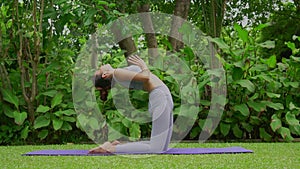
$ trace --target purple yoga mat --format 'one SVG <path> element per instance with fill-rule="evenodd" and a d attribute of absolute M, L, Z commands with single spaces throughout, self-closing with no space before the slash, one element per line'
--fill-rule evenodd
<path fill-rule="evenodd" d="M 240 147 L 228 147 L 226 148 L 172 148 L 165 152 L 161 153 L 151 153 L 154 154 L 163 154 L 184 155 L 205 154 L 222 154 L 243 153 L 250 153 L 254 152 L 252 150 L 248 150 L 244 148 Z M 22 155 L 27 156 L 95 156 L 112 155 L 116 155 L 121 154 L 125 155 L 136 154 L 150 154 L 148 153 L 120 153 L 114 153 L 94 154 L 88 154 L 88 150 L 41 150 L 37 151 L 29 152 L 25 154 Z"/>

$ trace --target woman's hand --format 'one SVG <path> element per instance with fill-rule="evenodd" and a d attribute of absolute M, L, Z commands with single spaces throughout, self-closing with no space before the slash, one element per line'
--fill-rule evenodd
<path fill-rule="evenodd" d="M 129 62 L 140 67 L 143 71 L 144 70 L 148 69 L 148 68 L 145 62 L 137 55 L 133 55 L 128 58 L 128 62 Z"/>

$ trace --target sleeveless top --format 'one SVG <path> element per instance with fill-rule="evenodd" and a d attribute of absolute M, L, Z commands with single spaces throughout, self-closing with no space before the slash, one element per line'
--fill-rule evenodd
<path fill-rule="evenodd" d="M 117 83 L 123 86 L 124 87 L 131 89 L 142 90 L 143 90 L 143 82 L 139 81 L 132 81 L 134 80 L 130 81 L 129 80 L 127 81 L 119 81 L 115 78 L 113 77 L 112 83 L 112 87 L 115 83 Z M 135 72 L 137 72 L 137 73 L 142 71 L 139 66 L 133 65 L 131 65 L 127 67 L 122 68 L 124 69 Z"/>

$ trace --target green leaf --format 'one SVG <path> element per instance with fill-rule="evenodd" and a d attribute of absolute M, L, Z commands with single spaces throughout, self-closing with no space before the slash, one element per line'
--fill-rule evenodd
<path fill-rule="evenodd" d="M 210 38 L 211 41 L 217 44 L 219 48 L 224 50 L 228 50 L 231 48 L 220 38 Z"/>
<path fill-rule="evenodd" d="M 200 104 L 204 106 L 210 106 L 211 102 L 208 100 L 200 100 Z"/>
<path fill-rule="evenodd" d="M 297 63 L 292 63 L 294 64 L 292 65 L 297 64 L 296 68 L 297 66 L 299 69 L 299 64 L 298 64 L 300 61 L 300 57 L 298 57 L 291 55 L 290 58 L 292 60 Z M 297 50 L 297 53 L 300 52 L 300 48 L 295 50 Z"/>
<path fill-rule="evenodd" d="M 27 113 L 25 112 L 20 113 L 17 111 L 15 111 L 14 114 L 15 123 L 19 125 L 22 125 L 24 121 L 25 121 L 27 117 Z"/>
<path fill-rule="evenodd" d="M 14 111 L 11 107 L 11 106 L 7 104 L 3 104 L 2 107 L 3 105 L 3 111 L 6 116 L 12 118 L 14 118 Z"/>
<path fill-rule="evenodd" d="M 253 93 L 255 94 L 248 99 L 251 101 L 252 101 L 256 100 L 259 96 L 259 94 L 257 93 Z"/>
<path fill-rule="evenodd" d="M 267 74 L 266 74 L 261 73 L 251 78 L 255 79 L 259 78 L 260 79 L 263 81 L 270 82 L 274 82 L 273 78 L 271 78 L 273 77 Z"/>
<path fill-rule="evenodd" d="M 53 115 L 54 113 L 57 117 L 61 117 L 63 114 L 61 113 L 63 112 L 59 110 L 59 111 L 54 112 Z"/>
<path fill-rule="evenodd" d="M 237 124 L 233 127 L 232 131 L 233 129 L 233 134 L 238 138 L 242 138 L 243 134 L 243 132 L 239 127 Z"/>
<path fill-rule="evenodd" d="M 245 122 L 242 122 L 241 124 L 244 129 L 248 132 L 250 133 L 251 131 L 252 133 L 253 127 L 251 124 Z"/>
<path fill-rule="evenodd" d="M 272 137 L 269 133 L 266 132 L 264 128 L 259 128 L 260 138 L 261 138 L 266 141 L 271 141 Z"/>
<path fill-rule="evenodd" d="M 93 130 L 99 130 L 100 128 L 98 122 L 98 120 L 97 119 L 92 117 L 92 119 L 91 117 L 88 123 Z"/>
<path fill-rule="evenodd" d="M 14 95 L 12 91 L 4 89 L 4 88 L 1 89 L 2 95 L 4 100 L 10 103 L 12 103 L 18 110 L 19 105 L 19 101 L 17 96 L 15 94 Z"/>
<path fill-rule="evenodd" d="M 276 57 L 277 56 L 273 55 L 268 59 L 267 58 L 267 63 L 270 68 L 275 68 L 277 63 Z"/>
<path fill-rule="evenodd" d="M 181 113 L 178 115 L 193 119 L 195 119 L 197 115 L 199 112 L 199 107 L 195 106 L 191 106 L 191 104 L 185 104 L 181 105 L 179 112 Z"/>
<path fill-rule="evenodd" d="M 267 49 L 275 48 L 275 41 L 268 40 L 268 41 L 263 42 L 258 44 L 258 46 L 259 46 L 263 48 L 269 48 Z"/>
<path fill-rule="evenodd" d="M 196 126 L 192 128 L 190 134 L 190 138 L 193 139 L 197 137 L 200 133 L 201 132 L 201 128 L 198 126 Z"/>
<path fill-rule="evenodd" d="M 295 109 L 300 110 L 300 108 L 296 106 L 293 102 L 290 102 L 289 105 L 289 109 L 292 110 L 297 110 Z"/>
<path fill-rule="evenodd" d="M 36 112 L 43 113 L 48 112 L 50 109 L 50 107 L 41 105 L 39 105 L 36 111 Z"/>
<path fill-rule="evenodd" d="M 250 122 L 249 120 L 250 124 L 251 124 L 255 126 L 262 124 L 261 123 L 261 119 L 258 117 L 254 116 L 250 116 Z"/>
<path fill-rule="evenodd" d="M 187 43 L 191 43 L 195 41 L 196 33 L 193 31 L 190 30 L 192 29 L 191 26 L 189 24 L 183 23 L 183 24 L 178 30 L 179 32 L 183 34 L 183 38 L 182 36 L 184 42 Z"/>
<path fill-rule="evenodd" d="M 251 101 L 251 100 L 247 102 L 247 105 L 251 108 L 258 112 L 261 112 L 266 110 L 266 104 L 262 103 L 264 102 L 259 102 Z"/>
<path fill-rule="evenodd" d="M 64 121 L 62 126 L 61 129 L 61 130 L 68 131 L 72 130 L 72 127 L 68 122 Z"/>
<path fill-rule="evenodd" d="M 271 118 L 271 122 L 270 125 L 273 131 L 276 132 L 280 127 L 281 129 L 282 125 L 281 121 L 275 113 Z"/>
<path fill-rule="evenodd" d="M 111 140 L 116 140 L 122 137 L 123 135 L 123 133 L 121 131 L 123 127 L 124 126 L 119 123 L 114 123 L 113 126 L 111 126 L 109 125 L 108 131 L 109 131 L 108 135 L 108 139 Z"/>
<path fill-rule="evenodd" d="M 259 31 L 263 29 L 264 28 L 269 27 L 267 26 L 273 25 L 269 22 L 267 23 L 259 24 L 258 26 L 254 28 L 255 31 Z"/>
<path fill-rule="evenodd" d="M 63 116 L 62 119 L 63 121 L 72 122 L 76 122 L 76 118 L 75 117 Z"/>
<path fill-rule="evenodd" d="M 124 118 L 123 120 L 122 118 L 122 123 L 125 127 L 130 128 L 132 124 L 132 122 L 126 118 Z"/>
<path fill-rule="evenodd" d="M 38 138 L 42 139 L 41 140 L 45 139 L 48 135 L 48 133 L 49 133 L 47 129 L 45 129 L 41 130 L 38 134 Z"/>
<path fill-rule="evenodd" d="M 284 43 L 288 46 L 287 47 L 291 49 L 292 51 L 296 49 L 295 43 L 288 41 L 290 42 L 286 42 Z"/>
<path fill-rule="evenodd" d="M 279 103 L 275 103 L 268 101 L 261 101 L 261 103 L 265 104 L 267 106 L 276 110 L 280 110 L 284 109 L 284 108 L 283 104 Z"/>
<path fill-rule="evenodd" d="M 221 105 L 225 106 L 226 102 L 227 104 L 226 96 L 225 96 L 221 94 L 217 95 L 216 96 L 215 94 L 214 99 L 211 100 L 211 104 L 212 106 L 218 104 L 216 105 Z M 195 113 L 193 114 L 197 113 L 198 115 L 199 109 L 197 106 L 191 106 L 190 111 L 191 112 Z M 216 112 L 211 113 L 214 114 L 216 114 Z M 190 105 L 193 105 L 191 102 Z M 196 104 L 198 103 L 193 103 Z"/>
<path fill-rule="evenodd" d="M 59 119 L 54 118 L 52 121 L 54 130 L 56 130 L 56 131 L 60 129 L 62 127 L 63 123 L 63 121 Z"/>
<path fill-rule="evenodd" d="M 21 138 L 25 140 L 26 139 L 27 139 L 29 132 L 29 126 L 28 126 L 24 127 L 24 128 L 21 132 Z"/>
<path fill-rule="evenodd" d="M 231 128 L 230 124 L 225 123 L 221 122 L 220 125 L 220 130 L 223 136 L 227 136 L 230 130 L 230 126 Z"/>
<path fill-rule="evenodd" d="M 44 116 L 40 116 L 38 117 L 37 117 L 34 123 L 34 129 L 39 129 L 37 128 L 45 127 L 49 126 L 50 122 L 50 119 Z"/>
<path fill-rule="evenodd" d="M 268 66 L 265 64 L 255 64 L 249 69 L 252 71 L 258 71 L 260 73 L 264 71 L 267 71 L 268 70 Z"/>
<path fill-rule="evenodd" d="M 242 115 L 246 117 L 248 117 L 250 114 L 248 106 L 245 104 L 239 104 L 241 105 L 236 105 L 234 106 L 234 110 L 237 111 L 241 112 Z"/>
<path fill-rule="evenodd" d="M 287 112 L 285 116 L 286 120 L 287 120 L 288 124 L 294 126 L 299 125 L 299 120 L 297 120 L 296 116 L 290 112 Z"/>
<path fill-rule="evenodd" d="M 105 1 L 97 1 L 97 4 L 100 5 L 109 5 L 109 3 Z"/>
<path fill-rule="evenodd" d="M 89 9 L 86 15 L 85 14 L 83 20 L 84 18 L 84 26 L 87 26 L 93 23 L 93 20 L 94 16 L 97 12 L 98 11 L 94 9 L 90 9 L 90 11 Z"/>
<path fill-rule="evenodd" d="M 271 98 L 280 98 L 281 94 L 272 93 L 270 92 L 266 92 L 267 96 Z"/>
<path fill-rule="evenodd" d="M 243 76 L 244 72 L 241 68 L 237 67 L 234 67 L 232 71 L 232 77 L 234 81 L 241 80 Z"/>
<path fill-rule="evenodd" d="M 249 80 L 245 79 L 241 80 L 239 80 L 235 82 L 245 88 L 247 88 L 250 92 L 254 92 L 255 91 L 255 87 L 253 83 Z"/>
<path fill-rule="evenodd" d="M 61 113 L 67 116 L 76 115 L 76 112 L 72 109 L 66 109 L 68 110 L 61 111 Z"/>
<path fill-rule="evenodd" d="M 211 133 L 212 131 L 213 126 L 213 122 L 212 118 L 208 118 L 206 119 L 200 119 L 198 122 L 200 128 L 201 126 L 202 131 L 207 131 L 205 132 Z"/>
<path fill-rule="evenodd" d="M 43 95 L 51 97 L 53 97 L 59 92 L 56 90 L 51 90 L 46 92 L 40 93 Z"/>
<path fill-rule="evenodd" d="M 129 127 L 130 138 L 133 140 L 139 139 L 141 135 L 141 132 L 140 127 L 138 123 L 133 123 L 131 127 L 130 129 Z"/>
<path fill-rule="evenodd" d="M 88 119 L 85 115 L 81 113 L 81 114 L 78 115 L 77 118 L 78 121 L 81 126 L 84 127 L 88 124 L 89 120 Z"/>
<path fill-rule="evenodd" d="M 292 88 L 297 88 L 297 90 L 299 86 L 299 82 L 286 82 L 286 85 L 289 86 L 294 87 Z"/>
<path fill-rule="evenodd" d="M 278 131 L 284 140 L 289 142 L 293 140 L 293 137 L 292 137 L 289 129 L 285 127 L 281 127 Z"/>
<path fill-rule="evenodd" d="M 297 126 L 289 126 L 291 133 L 295 134 L 296 135 L 300 135 L 300 125 L 295 125 Z"/>
<path fill-rule="evenodd" d="M 238 33 L 239 38 L 243 40 L 241 41 L 245 42 L 243 43 L 248 42 L 248 31 L 244 29 L 239 25 L 236 23 L 234 24 L 234 28 Z"/>
<path fill-rule="evenodd" d="M 52 100 L 51 103 L 51 108 L 53 108 L 61 103 L 62 101 L 63 94 L 59 93 L 56 95 L 55 96 Z"/>

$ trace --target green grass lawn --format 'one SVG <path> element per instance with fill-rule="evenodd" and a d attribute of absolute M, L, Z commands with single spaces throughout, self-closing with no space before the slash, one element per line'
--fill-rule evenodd
<path fill-rule="evenodd" d="M 96 145 L 57 145 L 35 146 L 0 146 L 0 169 L 7 169 L 25 168 L 32 169 L 37 168 L 46 169 L 57 169 L 61 168 L 66 169 L 72 169 L 76 168 L 81 169 L 88 168 L 86 169 L 119 168 L 136 168 L 140 169 L 155 168 L 161 169 L 166 168 L 176 169 L 201 168 L 207 169 L 212 168 L 245 169 L 249 168 L 254 169 L 258 168 L 265 169 L 295 169 L 300 168 L 300 143 L 181 143 L 176 145 L 176 147 L 214 147 L 212 148 L 235 146 L 240 146 L 254 151 L 254 153 L 238 154 L 220 154 L 198 155 L 140 155 L 118 156 L 22 156 L 22 154 L 32 151 L 46 149 L 88 149 L 93 147 Z"/>

